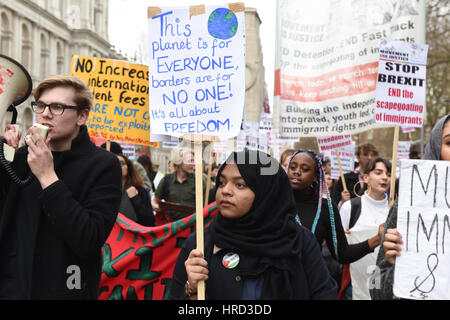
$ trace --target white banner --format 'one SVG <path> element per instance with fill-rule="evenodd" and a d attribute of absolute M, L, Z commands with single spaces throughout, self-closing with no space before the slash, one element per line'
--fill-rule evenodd
<path fill-rule="evenodd" d="M 238 135 L 243 114 L 245 95 L 245 24 L 243 3 L 231 3 L 215 6 L 169 7 L 149 7 L 148 14 L 149 42 L 150 46 L 149 61 L 149 96 L 151 133 L 180 137 L 186 134 L 199 134 L 219 137 L 222 141 Z"/>
<path fill-rule="evenodd" d="M 450 164 L 445 161 L 401 160 L 401 165 L 397 227 L 402 236 L 403 242 L 401 256 L 396 258 L 393 292 L 395 296 L 402 298 L 432 300 L 439 299 L 450 300 L 450 208 L 448 192 L 448 179 Z"/>
<path fill-rule="evenodd" d="M 376 0 L 367 0 L 351 1 L 346 0 L 324 1 L 296 0 L 278 0 L 276 61 L 275 70 L 274 127 L 283 136 L 297 137 L 306 136 L 327 136 L 357 133 L 380 126 L 374 123 L 375 94 L 379 55 L 379 40 L 385 38 L 420 43 L 424 41 L 425 29 L 424 20 L 424 0 Z"/>

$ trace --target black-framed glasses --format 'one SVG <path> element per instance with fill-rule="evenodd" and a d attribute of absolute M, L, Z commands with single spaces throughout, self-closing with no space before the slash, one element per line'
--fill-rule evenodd
<path fill-rule="evenodd" d="M 40 114 L 44 112 L 46 107 L 48 107 L 52 115 L 62 115 L 65 109 L 73 109 L 78 110 L 83 109 L 82 107 L 66 105 L 58 103 L 54 103 L 46 104 L 42 102 L 38 102 L 33 101 L 31 104 L 32 110 L 36 113 Z"/>

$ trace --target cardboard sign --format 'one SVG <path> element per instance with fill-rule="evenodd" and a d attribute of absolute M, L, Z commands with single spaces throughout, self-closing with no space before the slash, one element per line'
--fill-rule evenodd
<path fill-rule="evenodd" d="M 90 112 L 89 118 L 86 124 L 90 136 L 94 138 L 100 138 L 154 147 L 159 147 L 158 143 L 150 142 L 150 127 L 148 107 L 148 67 L 123 61 L 101 58 L 78 56 L 72 56 L 70 74 L 81 78 L 94 94 L 94 105 Z"/>
<path fill-rule="evenodd" d="M 401 256 L 396 258 L 393 292 L 395 296 L 402 298 L 432 300 L 437 299 L 450 300 L 450 209 L 449 194 L 449 178 L 450 164 L 445 161 L 401 160 L 401 166 L 399 196 L 397 224 L 397 229 L 402 235 L 403 242 Z"/>
<path fill-rule="evenodd" d="M 425 111 L 426 65 L 428 45 L 422 45 L 400 41 L 395 41 L 383 39 L 380 42 L 380 59 L 378 70 L 376 93 L 376 105 L 374 118 L 377 123 L 413 127 L 421 127 L 423 124 L 423 119 Z"/>
<path fill-rule="evenodd" d="M 150 112 L 152 133 L 180 137 L 186 134 L 198 134 L 219 137 L 222 141 L 238 135 L 243 114 L 245 95 L 245 24 L 243 3 L 213 6 L 179 7 L 150 7 L 148 11 L 148 21 L 150 52 L 149 56 Z"/>

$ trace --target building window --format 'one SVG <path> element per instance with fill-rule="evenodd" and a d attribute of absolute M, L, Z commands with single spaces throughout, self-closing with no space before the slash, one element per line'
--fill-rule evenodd
<path fill-rule="evenodd" d="M 40 41 L 41 45 L 40 64 L 40 76 L 41 78 L 45 78 L 48 74 L 49 55 L 48 42 L 47 37 L 43 34 L 41 34 Z"/>
<path fill-rule="evenodd" d="M 32 65 L 32 43 L 30 34 L 29 29 L 26 24 L 22 24 L 22 48 L 21 61 L 24 67 L 29 71 Z"/>
<path fill-rule="evenodd" d="M 57 73 L 59 74 L 63 74 L 64 72 L 64 58 L 62 48 L 62 46 L 60 42 L 58 42 L 57 45 Z"/>
<path fill-rule="evenodd" d="M 0 53 L 10 56 L 11 54 L 10 49 L 11 51 L 12 31 L 11 33 L 10 23 L 7 15 L 3 12 L 0 16 L 0 25 L 1 29 L 0 30 Z"/>

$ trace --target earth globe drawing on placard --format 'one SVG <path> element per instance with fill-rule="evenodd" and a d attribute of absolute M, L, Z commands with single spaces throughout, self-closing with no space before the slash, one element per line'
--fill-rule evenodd
<path fill-rule="evenodd" d="M 236 15 L 227 8 L 216 8 L 210 15 L 208 19 L 208 31 L 211 36 L 218 39 L 226 40 L 233 37 L 236 34 L 238 26 L 238 21 Z"/>

